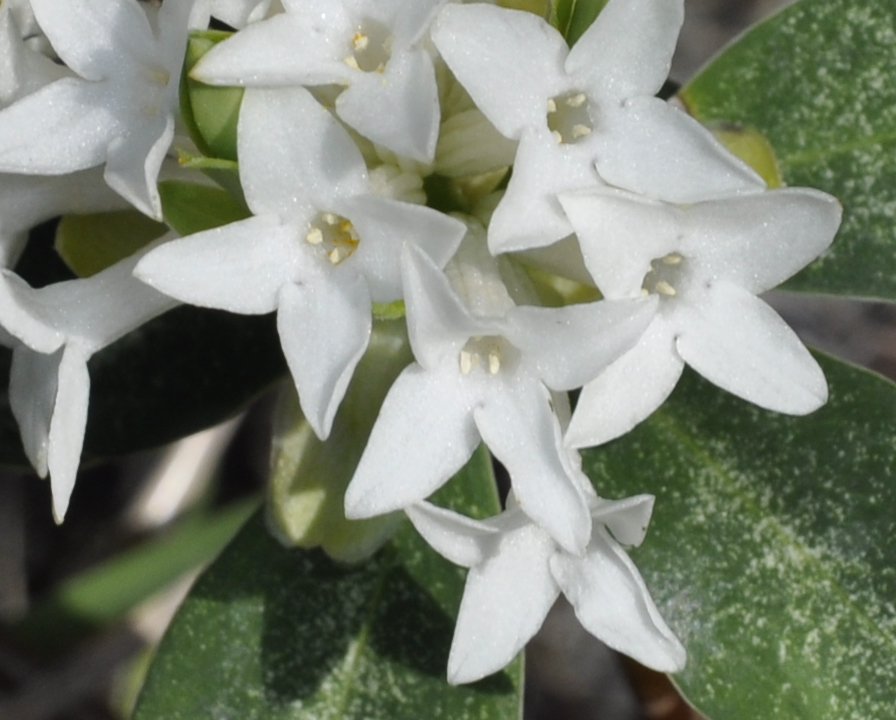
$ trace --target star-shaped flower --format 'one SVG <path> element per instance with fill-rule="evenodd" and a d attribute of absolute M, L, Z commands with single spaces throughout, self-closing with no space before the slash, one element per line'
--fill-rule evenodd
<path fill-rule="evenodd" d="M 57 522 L 61 522 L 66 512 L 78 469 L 86 424 L 90 384 L 87 363 L 92 355 L 140 325 L 177 304 L 174 300 L 155 291 L 131 276 L 138 258 L 137 254 L 91 277 L 54 284 L 34 290 L 12 272 L 5 269 L 0 276 L 0 322 L 6 334 L 3 340 L 14 348 L 9 388 L 9 402 L 20 429 L 26 454 L 40 476 L 50 475 L 53 495 L 53 511 Z"/>
<path fill-rule="evenodd" d="M 603 302 L 557 309 L 514 307 L 494 267 L 484 264 L 485 247 L 466 267 L 457 265 L 475 236 L 467 240 L 449 270 L 459 274 L 475 312 L 462 302 L 444 274 L 421 253 L 409 247 L 402 256 L 409 337 L 417 362 L 404 370 L 390 389 L 346 495 L 347 517 L 369 517 L 400 509 L 425 498 L 441 486 L 468 460 L 482 439 L 508 470 L 516 495 L 524 511 L 571 551 L 582 550 L 590 535 L 590 517 L 562 444 L 561 427 L 553 409 L 551 392 L 580 386 L 632 345 L 652 314 L 653 301 Z"/>
<path fill-rule="evenodd" d="M 433 27 L 432 38 L 450 68 L 485 115 L 503 135 L 519 141 L 511 182 L 489 226 L 489 247 L 496 253 L 548 245 L 573 231 L 556 198 L 557 193 L 606 183 L 674 202 L 687 202 L 743 191 L 756 191 L 765 185 L 752 170 L 724 150 L 695 120 L 655 97 L 666 77 L 683 15 L 683 0 L 611 0 L 571 51 L 560 34 L 537 15 L 488 4 L 452 4 L 444 8 Z"/>
<path fill-rule="evenodd" d="M 433 160 L 438 132 L 439 106 L 435 75 L 430 56 L 423 47 L 433 17 L 446 0 L 283 0 L 286 12 L 254 24 L 209 51 L 190 73 L 194 78 L 210 84 L 243 86 L 340 85 L 345 87 L 336 100 L 335 111 L 344 122 L 369 139 L 397 153 L 426 163 Z"/>
<path fill-rule="evenodd" d="M 370 337 L 372 302 L 387 303 L 401 299 L 400 254 L 403 244 L 418 245 L 442 267 L 454 252 L 464 233 L 463 224 L 431 209 L 373 196 L 363 158 L 342 125 L 303 88 L 247 89 L 242 102 L 237 133 L 241 181 L 252 218 L 177 240 L 150 253 L 137 267 L 136 275 L 161 291 L 188 303 L 246 314 L 261 314 L 277 310 L 280 339 L 307 418 L 321 440 L 327 437 L 337 408 Z"/>
<path fill-rule="evenodd" d="M 654 669 L 668 673 L 684 668 L 686 651 L 661 617 L 637 569 L 620 544 L 637 545 L 643 540 L 653 507 L 653 496 L 641 495 L 616 502 L 599 499 L 591 491 L 587 497 L 593 530 L 586 549 L 580 556 L 561 549 L 546 531 L 534 523 L 508 497 L 508 511 L 481 522 L 423 502 L 405 510 L 419 532 L 442 556 L 469 569 L 448 662 L 448 680 L 455 684 L 475 681 L 504 667 L 536 633 L 561 592 L 569 599 L 582 626 L 609 646 Z"/>
<path fill-rule="evenodd" d="M 159 219 L 162 215 L 155 179 L 173 136 L 180 72 L 185 50 L 189 15 L 194 0 L 166 0 L 158 14 L 156 33 L 137 0 L 119 0 L 100 2 L 69 2 L 65 0 L 31 0 L 39 24 L 68 68 L 80 76 L 60 79 L 22 98 L 0 113 L 0 172 L 57 176 L 105 164 L 105 182 L 140 210 Z"/>
<path fill-rule="evenodd" d="M 628 431 L 655 410 L 672 391 L 686 363 L 716 385 L 767 409 L 798 415 L 814 411 L 827 400 L 827 388 L 823 372 L 793 332 L 771 308 L 755 296 L 786 280 L 825 250 L 831 244 L 841 219 L 841 207 L 835 198 L 812 189 L 786 188 L 678 207 L 609 188 L 560 196 L 560 201 L 578 234 L 586 265 L 606 298 L 623 298 L 649 294 L 661 297 L 653 320 L 636 346 L 584 387 L 566 438 L 573 448 L 601 444 Z"/>

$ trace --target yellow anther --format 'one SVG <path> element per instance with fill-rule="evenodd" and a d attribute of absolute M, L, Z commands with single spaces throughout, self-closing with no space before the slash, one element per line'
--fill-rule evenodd
<path fill-rule="evenodd" d="M 331 263 L 334 265 L 338 264 L 343 258 L 339 248 L 335 248 L 326 254 Z"/>
<path fill-rule="evenodd" d="M 321 213 L 321 219 L 329 225 L 334 226 L 339 223 L 339 216 L 329 212 Z"/>
<path fill-rule="evenodd" d="M 581 124 L 575 124 L 572 129 L 572 135 L 574 139 L 577 139 L 591 134 L 592 130 L 591 128 L 585 125 Z"/>
<path fill-rule="evenodd" d="M 554 130 L 553 132 L 552 130 L 552 135 L 558 144 L 562 144 L 563 142 L 563 138 L 560 132 L 556 130 Z"/>
<path fill-rule="evenodd" d="M 493 351 L 488 353 L 488 370 L 491 375 L 495 375 L 499 372 L 500 368 L 500 356 L 497 351 Z"/>
<path fill-rule="evenodd" d="M 313 245 L 318 245 L 322 243 L 324 238 L 322 232 L 319 227 L 313 226 L 306 236 L 306 241 Z"/>
<path fill-rule="evenodd" d="M 548 113 L 553 113 L 557 111 L 557 106 L 555 100 L 552 98 L 548 100 Z"/>
<path fill-rule="evenodd" d="M 677 265 L 681 263 L 684 257 L 678 253 L 670 253 L 662 258 L 662 263 L 669 265 Z"/>
<path fill-rule="evenodd" d="M 352 43 L 353 47 L 357 50 L 362 51 L 368 47 L 369 43 L 369 37 L 362 33 L 356 33 L 353 38 Z"/>
<path fill-rule="evenodd" d="M 573 95 L 569 96 L 565 101 L 566 105 L 572 108 L 578 108 L 582 106 L 587 99 L 586 93 L 580 93 Z"/>
<path fill-rule="evenodd" d="M 468 350 L 461 350 L 459 357 L 460 367 L 462 374 L 467 375 L 471 372 L 473 364 L 473 356 Z"/>
<path fill-rule="evenodd" d="M 360 67 L 356 58 L 352 55 L 353 56 L 348 56 L 344 58 L 344 63 L 351 68 L 356 70 L 360 70 Z"/>
<path fill-rule="evenodd" d="M 675 288 L 667 282 L 662 279 L 655 284 L 655 288 L 657 292 L 663 295 L 671 297 L 677 295 Z"/>

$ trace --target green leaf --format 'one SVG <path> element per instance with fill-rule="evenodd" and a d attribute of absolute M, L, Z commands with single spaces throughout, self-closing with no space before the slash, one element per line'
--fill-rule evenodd
<path fill-rule="evenodd" d="M 565 37 L 571 48 L 575 43 L 594 21 L 609 0 L 557 0 L 554 6 L 553 17 L 553 23 Z"/>
<path fill-rule="evenodd" d="M 183 236 L 221 226 L 250 217 L 251 213 L 242 201 L 235 198 L 232 194 L 221 188 L 182 181 L 170 180 L 159 183 L 159 192 L 166 221 L 179 234 Z"/>
<path fill-rule="evenodd" d="M 623 439 L 585 452 L 585 468 L 601 495 L 612 497 L 647 492 L 657 495 L 654 517 L 645 544 L 632 553 L 667 620 L 690 651 L 687 669 L 673 678 L 701 711 L 715 719 L 864 720 L 891 718 L 896 690 L 896 501 L 896 387 L 877 376 L 827 358 L 820 358 L 832 391 L 828 405 L 808 417 L 796 418 L 765 412 L 719 390 L 688 371 L 663 409 Z"/>
<path fill-rule="evenodd" d="M 89 365 L 91 392 L 84 451 L 86 455 L 105 457 L 133 452 L 166 443 L 210 426 L 235 414 L 287 372 L 279 341 L 275 315 L 245 316 L 209 309 L 181 306 L 142 326 L 91 358 Z"/>
<path fill-rule="evenodd" d="M 22 621 L 10 629 L 16 638 L 25 638 L 29 647 L 63 645 L 120 620 L 123 615 L 216 555 L 245 523 L 258 501 L 252 498 L 211 513 L 204 513 L 186 519 L 161 538 L 125 551 L 98 566 L 78 574 L 55 589 L 53 595 L 29 613 Z"/>
<path fill-rule="evenodd" d="M 134 210 L 63 216 L 56 229 L 55 248 L 69 268 L 80 277 L 89 277 L 129 256 L 166 232 L 168 227 Z"/>
<path fill-rule="evenodd" d="M 467 718 L 502 720 L 519 716 L 521 697 L 521 665 L 518 661 L 507 670 L 474 685 L 453 687 L 446 683 L 446 662 L 465 573 L 433 553 L 406 522 L 394 541 L 370 561 L 355 566 L 339 565 L 318 550 L 285 549 L 272 539 L 257 517 L 204 575 L 183 604 L 160 647 L 137 706 L 135 720 L 217 720 L 221 718 L 361 720 L 433 719 L 460 720 Z M 491 513 L 498 509 L 487 453 L 480 451 L 444 490 L 462 505 L 468 496 L 473 506 L 487 505 Z"/>
<path fill-rule="evenodd" d="M 896 48 L 896 3 L 834 0 L 803 0 L 754 28 L 724 52 L 682 90 L 680 96 L 693 116 L 713 129 L 743 128 L 763 134 L 774 150 L 779 171 L 787 185 L 816 187 L 837 196 L 846 208 L 841 232 L 828 253 L 783 286 L 789 290 L 896 299 L 894 214 L 896 210 L 896 84 L 892 65 Z"/>

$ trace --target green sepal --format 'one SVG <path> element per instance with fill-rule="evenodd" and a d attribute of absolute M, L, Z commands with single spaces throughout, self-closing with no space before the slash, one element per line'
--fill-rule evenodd
<path fill-rule="evenodd" d="M 192 139 L 203 154 L 212 157 L 237 161 L 237 123 L 243 92 L 242 88 L 210 86 L 192 78 L 189 73 L 202 56 L 218 43 L 230 37 L 234 33 L 209 30 L 192 32 L 189 36 L 181 81 L 180 94 L 181 115 Z"/>
<path fill-rule="evenodd" d="M 126 258 L 162 235 L 168 230 L 167 226 L 152 219 L 135 210 L 124 210 L 111 212 L 63 216 L 56 228 L 54 245 L 57 252 L 69 268 L 80 277 L 89 277 Z"/>
<path fill-rule="evenodd" d="M 601 495 L 618 498 L 648 491 L 657 498 L 646 542 L 631 552 L 666 620 L 688 649 L 688 666 L 672 678 L 705 717 L 732 720 L 783 718 L 790 720 L 882 719 L 891 717 L 896 689 L 896 548 L 894 544 L 896 495 L 896 386 L 880 377 L 826 357 L 818 357 L 830 385 L 830 399 L 822 409 L 802 418 L 766 412 L 718 389 L 687 370 L 665 406 L 629 434 L 604 446 L 584 451 L 584 469 Z"/>
<path fill-rule="evenodd" d="M 171 227 L 179 234 L 183 236 L 210 229 L 248 218 L 252 215 L 244 203 L 222 188 L 177 180 L 170 180 L 159 183 L 159 191 L 164 217 Z"/>

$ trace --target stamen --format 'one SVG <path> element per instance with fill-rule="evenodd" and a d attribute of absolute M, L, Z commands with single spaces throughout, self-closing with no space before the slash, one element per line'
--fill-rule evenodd
<path fill-rule="evenodd" d="M 588 136 L 594 131 L 595 111 L 590 102 L 586 93 L 579 91 L 573 91 L 550 99 L 547 103 L 547 125 L 553 136 L 560 143 L 575 143 Z"/>
<path fill-rule="evenodd" d="M 500 357 L 497 351 L 493 351 L 488 353 L 488 370 L 491 375 L 495 375 L 499 372 L 501 364 Z"/>
<path fill-rule="evenodd" d="M 356 70 L 360 70 L 360 66 L 359 66 L 358 62 L 354 56 L 348 56 L 344 58 L 344 63 L 351 68 Z"/>
<path fill-rule="evenodd" d="M 304 239 L 309 245 L 320 248 L 320 252 L 325 255 L 331 264 L 336 265 L 341 263 L 352 255 L 360 243 L 360 236 L 351 221 L 344 217 L 330 212 L 322 212 L 311 222 Z"/>
<path fill-rule="evenodd" d="M 655 287 L 656 291 L 661 294 L 670 297 L 678 295 L 676 291 L 667 281 L 661 280 L 655 283 Z"/>
<path fill-rule="evenodd" d="M 460 363 L 461 374 L 468 375 L 472 369 L 473 365 L 473 356 L 468 350 L 461 350 L 459 357 Z"/>
<path fill-rule="evenodd" d="M 668 265 L 677 265 L 681 263 L 684 257 L 678 253 L 670 253 L 662 258 L 662 262 Z"/>
<path fill-rule="evenodd" d="M 352 44 L 355 50 L 361 51 L 366 50 L 369 44 L 369 37 L 360 32 L 355 34 L 353 39 Z"/>
<path fill-rule="evenodd" d="M 306 241 L 313 245 L 320 245 L 323 241 L 323 234 L 319 227 L 313 227 L 306 236 Z"/>

